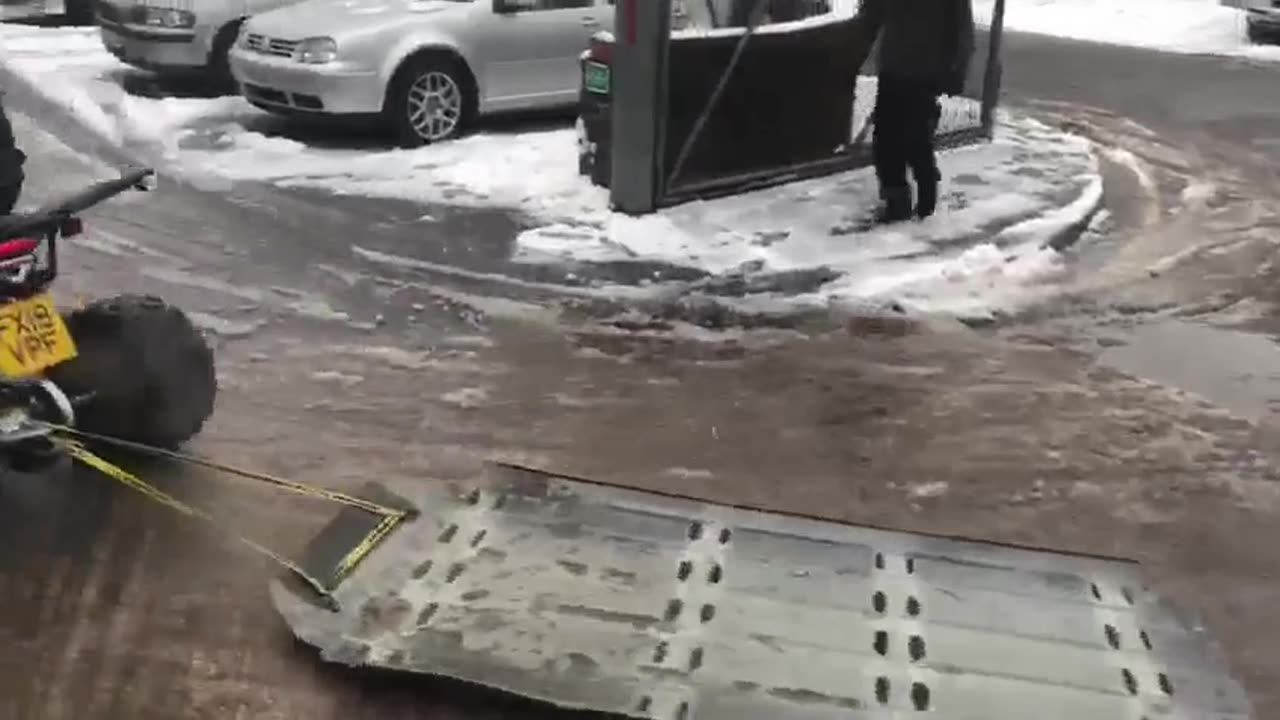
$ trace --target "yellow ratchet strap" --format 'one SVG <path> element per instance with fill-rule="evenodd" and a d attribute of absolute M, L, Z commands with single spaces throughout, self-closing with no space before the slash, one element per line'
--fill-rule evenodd
<path fill-rule="evenodd" d="M 410 511 L 383 505 L 338 491 L 306 484 L 197 457 L 110 437 L 86 432 L 65 426 L 50 424 L 50 429 L 60 436 L 58 441 L 71 458 L 184 515 L 201 520 L 280 566 L 304 581 L 323 597 L 330 599 L 334 588 L 326 585 L 306 571 L 297 563 L 231 528 L 206 511 L 191 505 L 163 491 L 132 473 L 90 451 L 82 441 L 90 440 L 217 471 L 222 473 L 265 483 L 289 492 L 353 507 L 381 517 L 381 521 L 340 560 L 334 574 L 334 587 L 351 573 L 397 526 L 411 515 Z"/>

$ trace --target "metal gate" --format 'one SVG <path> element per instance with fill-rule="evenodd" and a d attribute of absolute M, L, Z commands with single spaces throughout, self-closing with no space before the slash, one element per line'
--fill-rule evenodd
<path fill-rule="evenodd" d="M 611 200 L 616 210 L 641 214 L 665 205 L 859 168 L 870 164 L 870 120 L 874 97 L 874 51 L 854 89 L 840 77 L 841 68 L 828 65 L 854 50 L 845 39 L 853 14 L 852 0 L 618 0 L 611 60 Z M 991 138 L 1000 91 L 1004 0 L 996 0 L 989 28 L 979 28 L 964 97 L 946 99 L 937 131 L 939 147 L 946 149 Z M 757 135 L 733 143 L 733 118 L 767 109 L 771 94 L 807 102 L 816 112 L 795 114 L 779 124 L 779 132 L 807 133 L 810 143 L 796 151 L 763 158 L 755 164 L 738 162 L 770 143 Z M 787 82 L 782 73 L 773 73 L 780 88 L 755 87 L 751 72 L 769 74 L 770 65 L 793 63 L 810 75 Z M 804 88 L 825 83 L 831 97 L 847 89 L 851 108 L 830 105 Z M 700 153 L 725 161 L 697 162 Z M 839 137 L 832 136 L 832 123 L 839 123 Z M 698 76 L 713 79 L 696 88 Z"/>
<path fill-rule="evenodd" d="M 874 529 L 719 505 L 505 467 L 480 482 L 454 485 L 408 478 L 365 489 L 363 496 L 419 513 L 385 540 L 321 602 L 311 587 L 281 583 L 272 589 L 276 606 L 295 633 L 332 662 L 446 676 L 571 707 L 655 720 L 873 720 L 930 715 L 948 720 L 1138 720 L 1144 718 L 1242 720 L 1251 717 L 1249 704 L 1202 630 L 1145 587 L 1138 565 L 1122 561 Z M 368 527 L 368 519 L 351 507 L 315 539 L 305 565 L 313 577 L 329 577 Z"/>

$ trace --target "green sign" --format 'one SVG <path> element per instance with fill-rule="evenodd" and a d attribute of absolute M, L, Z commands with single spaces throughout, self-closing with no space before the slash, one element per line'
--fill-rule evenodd
<path fill-rule="evenodd" d="M 599 94 L 608 94 L 610 90 L 610 82 L 611 72 L 609 66 L 597 62 L 589 61 L 585 63 L 584 72 L 584 82 L 586 91 Z"/>

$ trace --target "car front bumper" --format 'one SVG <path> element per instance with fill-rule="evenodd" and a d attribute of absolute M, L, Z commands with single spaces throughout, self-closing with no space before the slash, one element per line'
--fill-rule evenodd
<path fill-rule="evenodd" d="M 338 62 L 322 65 L 303 64 L 292 59 L 255 52 L 236 47 L 230 53 L 231 68 L 243 95 L 256 106 L 272 111 L 343 115 L 371 114 L 381 112 L 384 93 L 376 72 Z"/>
<path fill-rule="evenodd" d="M 160 73 L 201 71 L 208 66 L 208 46 L 200 33 L 194 30 L 167 30 L 140 28 L 101 21 L 101 38 L 104 45 L 111 54 L 128 65 Z"/>

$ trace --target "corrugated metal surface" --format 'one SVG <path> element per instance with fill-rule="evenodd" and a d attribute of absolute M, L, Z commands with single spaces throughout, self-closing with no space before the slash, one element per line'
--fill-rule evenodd
<path fill-rule="evenodd" d="M 869 529 L 714 505 L 508 469 L 481 487 L 405 481 L 383 485 L 424 512 L 374 553 L 337 591 L 338 611 L 324 609 L 286 582 L 272 588 L 277 607 L 298 636 L 333 661 L 455 677 L 564 705 L 666 720 L 708 720 L 877 718 L 928 710 L 947 719 L 1035 718 L 1039 720 L 1195 718 L 1235 720 L 1251 717 L 1247 701 L 1203 633 L 1146 589 L 1135 564 Z"/>

